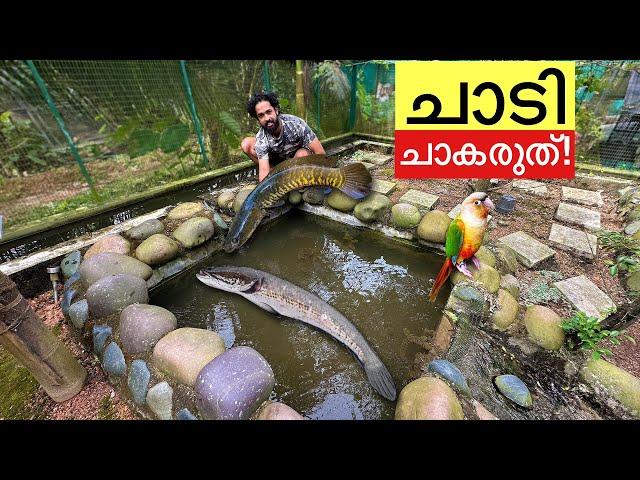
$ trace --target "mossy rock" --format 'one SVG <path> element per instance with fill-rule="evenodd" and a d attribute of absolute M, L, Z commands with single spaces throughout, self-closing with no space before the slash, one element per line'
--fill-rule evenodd
<path fill-rule="evenodd" d="M 163 264 L 177 257 L 179 253 L 179 244 L 175 241 L 163 234 L 155 234 L 142 242 L 136 249 L 136 257 L 141 261 L 149 265 L 158 265 Z"/>
<path fill-rule="evenodd" d="M 302 195 L 299 191 L 295 190 L 291 192 L 290 192 L 288 196 L 288 201 L 293 205 L 297 205 L 301 203 L 302 201 Z"/>
<path fill-rule="evenodd" d="M 154 234 L 158 234 L 164 232 L 164 225 L 160 220 L 156 219 L 149 219 L 141 224 L 128 230 L 124 233 L 127 237 L 133 240 L 142 241 Z"/>
<path fill-rule="evenodd" d="M 640 292 L 640 271 L 637 271 L 633 273 L 626 279 L 626 284 L 627 288 L 631 291 L 638 292 Z"/>
<path fill-rule="evenodd" d="M 426 213 L 420 222 L 417 228 L 417 236 L 423 240 L 435 243 L 444 244 L 446 239 L 446 232 L 452 220 L 445 212 L 438 210 L 434 210 Z"/>
<path fill-rule="evenodd" d="M 193 248 L 202 244 L 213 236 L 215 229 L 213 222 L 209 218 L 203 217 L 195 217 L 185 221 L 173 232 L 173 237 L 181 243 L 186 248 Z"/>
<path fill-rule="evenodd" d="M 502 245 L 497 247 L 496 251 L 496 255 L 497 269 L 500 273 L 505 274 L 509 274 L 514 273 L 518 271 L 519 265 L 516 255 L 513 250 L 508 247 Z"/>
<path fill-rule="evenodd" d="M 499 308 L 493 313 L 492 318 L 493 323 L 496 328 L 501 331 L 505 330 L 516 321 L 517 315 L 518 315 L 519 305 L 516 299 L 506 290 L 500 289 L 498 292 L 497 301 Z"/>
<path fill-rule="evenodd" d="M 411 382 L 403 388 L 399 395 L 394 416 L 396 420 L 464 420 L 462 407 L 453 389 L 442 380 L 434 377 L 422 377 Z"/>
<path fill-rule="evenodd" d="M 419 210 L 416 206 L 406 203 L 400 203 L 393 206 L 391 210 L 393 224 L 398 228 L 410 229 L 415 227 L 420 223 L 421 217 Z"/>
<path fill-rule="evenodd" d="M 520 283 L 517 278 L 510 274 L 505 274 L 507 275 L 502 275 L 500 283 L 500 288 L 505 290 L 509 292 L 516 301 L 519 300 L 520 292 L 520 287 L 521 289 Z"/>
<path fill-rule="evenodd" d="M 562 320 L 558 314 L 549 308 L 539 305 L 532 305 L 527 308 L 524 318 L 524 323 L 531 340 L 538 345 L 549 350 L 559 350 L 562 346 L 565 340 L 565 333 L 561 326 Z"/>
<path fill-rule="evenodd" d="M 356 205 L 354 209 L 354 216 L 365 223 L 370 223 L 382 220 L 392 206 L 391 200 L 386 196 L 376 192 L 372 192 L 363 200 Z"/>
<path fill-rule="evenodd" d="M 336 210 L 343 212 L 351 212 L 359 201 L 347 195 L 341 191 L 337 189 L 333 189 L 326 199 L 327 205 Z"/>
<path fill-rule="evenodd" d="M 495 256 L 486 246 L 482 245 L 476 253 L 475 256 L 483 263 L 494 268 L 495 269 L 497 261 Z"/>
<path fill-rule="evenodd" d="M 202 204 L 198 202 L 186 202 L 180 204 L 174 208 L 168 213 L 166 218 L 171 221 L 182 220 L 194 217 L 203 215 L 205 212 L 204 208 Z"/>
<path fill-rule="evenodd" d="M 628 222 L 632 222 L 640 220 L 640 206 L 638 206 L 631 210 L 627 216 L 627 220 Z"/>
<path fill-rule="evenodd" d="M 91 257 L 100 253 L 116 253 L 124 255 L 128 255 L 130 252 L 131 245 L 129 241 L 117 234 L 105 236 L 99 239 L 85 252 L 84 257 L 85 261 L 91 258 Z"/>
<path fill-rule="evenodd" d="M 582 378 L 593 386 L 600 387 L 626 407 L 634 416 L 640 418 L 640 380 L 628 372 L 602 359 L 595 359 L 591 358 L 585 365 L 580 372 Z"/>
<path fill-rule="evenodd" d="M 314 205 L 322 205 L 326 194 L 325 191 L 326 187 L 307 187 L 302 195 L 302 199 L 307 203 Z"/>
<path fill-rule="evenodd" d="M 495 293 L 499 291 L 501 278 L 499 272 L 492 267 L 481 262 L 480 265 L 480 269 L 476 269 L 473 264 L 469 265 L 472 262 L 466 261 L 469 270 L 473 276 L 473 280 L 482 284 L 489 293 Z M 455 269 L 451 276 L 451 282 L 455 285 L 463 281 L 470 280 L 467 276 Z"/>
<path fill-rule="evenodd" d="M 233 202 L 233 212 L 238 213 L 243 204 L 245 200 L 249 195 L 255 188 L 255 186 L 246 186 L 238 191 Z"/>
<path fill-rule="evenodd" d="M 233 191 L 224 191 L 218 196 L 216 201 L 219 208 L 228 211 L 232 209 L 235 195 Z"/>

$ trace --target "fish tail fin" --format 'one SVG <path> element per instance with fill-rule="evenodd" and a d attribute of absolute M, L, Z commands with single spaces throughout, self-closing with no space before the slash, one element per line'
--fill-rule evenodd
<path fill-rule="evenodd" d="M 434 302 L 437 296 L 439 291 L 448 278 L 450 274 L 453 269 L 453 263 L 451 259 L 447 257 L 447 259 L 441 268 L 437 276 L 435 281 L 429 294 L 429 301 Z"/>
<path fill-rule="evenodd" d="M 363 364 L 365 371 L 370 383 L 376 391 L 385 398 L 391 401 L 396 400 L 396 388 L 392 376 L 384 364 L 376 356 L 376 358 Z"/>
<path fill-rule="evenodd" d="M 344 183 L 338 188 L 343 192 L 353 198 L 359 200 L 368 195 L 370 191 L 370 185 L 372 181 L 371 175 L 368 171 L 365 166 L 360 163 L 353 163 L 341 168 L 342 173 L 344 176 Z"/>

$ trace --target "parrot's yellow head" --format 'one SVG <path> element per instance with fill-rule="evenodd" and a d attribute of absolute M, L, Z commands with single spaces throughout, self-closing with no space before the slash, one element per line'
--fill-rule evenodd
<path fill-rule="evenodd" d="M 474 192 L 465 199 L 462 203 L 462 208 L 463 216 L 471 216 L 484 219 L 486 218 L 490 209 L 495 209 L 494 205 L 485 192 Z"/>

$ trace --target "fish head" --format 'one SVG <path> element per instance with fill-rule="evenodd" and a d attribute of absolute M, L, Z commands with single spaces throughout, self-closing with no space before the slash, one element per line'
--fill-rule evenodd
<path fill-rule="evenodd" d="M 233 293 L 249 292 L 256 289 L 262 281 L 259 276 L 251 274 L 247 269 L 243 269 L 239 267 L 230 266 L 207 267 L 199 271 L 196 276 L 199 280 L 210 287 Z"/>
<path fill-rule="evenodd" d="M 256 207 L 254 202 L 247 202 L 246 199 L 240 210 L 233 219 L 225 240 L 223 247 L 226 253 L 231 253 L 240 248 L 251 236 L 260 223 L 264 215 L 262 209 Z"/>

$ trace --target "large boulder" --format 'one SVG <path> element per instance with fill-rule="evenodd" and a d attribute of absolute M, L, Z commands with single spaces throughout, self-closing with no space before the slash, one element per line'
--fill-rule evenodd
<path fill-rule="evenodd" d="M 446 239 L 446 232 L 452 220 L 445 212 L 438 210 L 434 210 L 426 213 L 418 225 L 417 232 L 418 237 L 423 240 L 435 243 L 444 244 Z"/>
<path fill-rule="evenodd" d="M 147 284 L 143 279 L 129 275 L 123 274 L 119 274 L 102 278 L 91 285 L 87 291 L 85 297 L 88 303 L 90 313 L 95 319 L 102 318 L 115 313 L 120 313 L 126 306 L 136 303 L 148 303 L 148 295 Z"/>
<path fill-rule="evenodd" d="M 233 202 L 233 212 L 238 213 L 244 201 L 253 190 L 254 190 L 255 186 L 248 186 L 240 189 L 237 193 Z"/>
<path fill-rule="evenodd" d="M 193 248 L 200 245 L 211 238 L 213 235 L 215 230 L 213 222 L 209 218 L 203 217 L 194 217 L 181 224 L 173 233 L 173 237 L 181 243 L 186 248 Z"/>
<path fill-rule="evenodd" d="M 494 325 L 497 329 L 502 331 L 506 330 L 509 326 L 515 322 L 518 314 L 519 304 L 507 290 L 501 288 L 498 292 L 497 301 L 498 307 L 491 317 Z"/>
<path fill-rule="evenodd" d="M 393 223 L 397 228 L 414 228 L 420 223 L 421 217 L 419 210 L 416 206 L 406 203 L 398 203 L 392 207 L 391 211 Z"/>
<path fill-rule="evenodd" d="M 480 269 L 476 269 L 474 265 L 467 259 L 466 263 L 470 272 L 472 272 L 473 280 L 482 284 L 489 293 L 496 293 L 500 287 L 500 275 L 497 270 L 490 266 L 480 262 Z M 463 281 L 471 280 L 467 276 L 455 269 L 451 276 L 451 282 L 455 285 Z"/>
<path fill-rule="evenodd" d="M 156 219 L 149 219 L 141 224 L 128 230 L 124 234 L 130 239 L 138 241 L 142 241 L 146 239 L 152 235 L 162 233 L 164 230 L 164 224 L 160 220 Z"/>
<path fill-rule="evenodd" d="M 163 234 L 155 234 L 142 242 L 136 249 L 136 257 L 141 261 L 149 265 L 158 265 L 163 264 L 177 257 L 179 253 L 179 244 L 175 241 Z"/>
<path fill-rule="evenodd" d="M 96 254 L 108 252 L 121 254 L 124 255 L 129 255 L 131 246 L 130 242 L 121 236 L 119 235 L 116 234 L 112 235 L 108 235 L 99 239 L 85 252 L 84 257 L 85 261 L 89 259 Z"/>
<path fill-rule="evenodd" d="M 193 387 L 200 370 L 213 359 L 225 351 L 224 341 L 220 335 L 212 331 L 186 327 L 171 331 L 157 342 L 153 350 L 152 362 L 154 366 L 182 384 Z"/>
<path fill-rule="evenodd" d="M 640 379 L 636 377 L 624 370 L 602 359 L 595 359 L 591 358 L 585 365 L 580 372 L 583 379 L 595 387 L 603 389 L 622 404 L 636 417 L 640 418 Z"/>
<path fill-rule="evenodd" d="M 120 254 L 107 252 L 94 255 L 90 259 L 83 262 L 80 267 L 79 272 L 83 286 L 87 288 L 102 278 L 114 275 L 123 274 L 134 276 L 146 280 L 150 278 L 153 272 L 152 268 L 148 265 L 135 258 Z"/>
<path fill-rule="evenodd" d="M 176 329 L 177 325 L 177 320 L 174 314 L 168 310 L 158 306 L 145 304 L 132 304 L 127 307 L 121 312 L 119 325 L 120 339 L 124 351 L 129 354 L 142 354 L 152 349 L 155 344 L 164 336 L 171 331 Z"/>
<path fill-rule="evenodd" d="M 248 419 L 269 396 L 275 384 L 274 374 L 268 362 L 256 351 L 250 347 L 240 346 L 230 349 L 209 362 L 200 372 L 195 383 L 195 389 L 198 396 L 198 408 L 203 418 L 212 420 L 225 419 Z"/>
<path fill-rule="evenodd" d="M 365 223 L 371 223 L 377 221 L 381 221 L 392 206 L 391 200 L 386 196 L 376 192 L 372 192 L 363 200 L 356 205 L 354 209 L 354 216 Z"/>
<path fill-rule="evenodd" d="M 203 205 L 199 202 L 186 202 L 180 204 L 171 210 L 167 215 L 167 220 L 174 221 L 183 220 L 194 217 L 203 215 L 205 212 Z"/>
<path fill-rule="evenodd" d="M 553 350 L 559 350 L 563 345 L 565 338 L 565 333 L 561 326 L 562 320 L 559 315 L 549 308 L 539 305 L 532 305 L 527 308 L 524 318 L 524 323 L 528 333 L 533 342 L 546 349 Z"/>
<path fill-rule="evenodd" d="M 265 405 L 259 412 L 256 417 L 259 420 L 304 420 L 304 417 L 292 408 L 285 404 L 277 402 L 273 402 Z"/>
<path fill-rule="evenodd" d="M 327 205 L 334 209 L 344 212 L 351 212 L 354 208 L 358 202 L 357 200 L 337 189 L 333 189 L 326 199 Z"/>
<path fill-rule="evenodd" d="M 396 420 L 460 420 L 464 419 L 462 407 L 454 391 L 443 381 L 438 378 L 430 377 L 422 377 L 411 382 L 403 388 L 399 395 L 394 416 Z"/>

